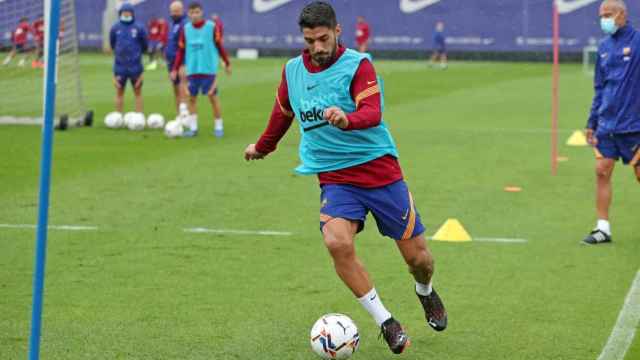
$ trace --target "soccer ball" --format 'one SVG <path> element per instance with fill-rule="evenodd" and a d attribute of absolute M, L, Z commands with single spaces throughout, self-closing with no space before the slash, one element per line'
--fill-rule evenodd
<path fill-rule="evenodd" d="M 180 121 L 181 120 L 172 120 L 167 123 L 164 129 L 165 136 L 169 138 L 174 138 L 181 137 L 183 133 L 183 127 Z"/>
<path fill-rule="evenodd" d="M 323 316 L 313 325 L 310 335 L 310 340 L 311 346 L 314 352 L 324 359 L 348 359 L 356 352 L 359 346 L 359 336 L 357 326 L 348 316 L 341 314 L 328 314 Z"/>
<path fill-rule="evenodd" d="M 144 129 L 145 127 L 145 119 L 144 114 L 140 113 L 127 113 L 125 116 L 125 122 L 128 129 L 134 131 L 139 131 Z"/>
<path fill-rule="evenodd" d="M 131 122 L 129 121 L 135 117 L 135 112 L 129 112 L 125 114 L 124 115 L 123 119 L 124 119 L 123 125 L 124 127 L 128 127 L 128 123 Z"/>
<path fill-rule="evenodd" d="M 147 126 L 152 129 L 161 129 L 164 127 L 165 123 L 164 117 L 160 114 L 151 114 L 147 119 Z"/>
<path fill-rule="evenodd" d="M 105 125 L 109 128 L 115 129 L 123 127 L 124 124 L 124 120 L 122 114 L 118 112 L 112 112 L 108 114 L 107 114 L 104 120 Z"/>

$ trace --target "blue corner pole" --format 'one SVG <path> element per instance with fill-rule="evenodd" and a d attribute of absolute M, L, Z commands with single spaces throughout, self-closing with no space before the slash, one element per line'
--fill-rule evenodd
<path fill-rule="evenodd" d="M 42 137 L 39 202 L 34 275 L 33 280 L 33 291 L 31 329 L 29 348 L 29 360 L 39 360 L 40 352 L 41 325 L 42 315 L 45 268 L 47 241 L 48 217 L 51 171 L 53 136 L 56 98 L 56 81 L 57 55 L 60 18 L 60 0 L 45 0 L 45 16 L 48 21 L 47 26 L 47 39 L 45 59 L 46 64 L 44 86 L 44 120 Z"/>

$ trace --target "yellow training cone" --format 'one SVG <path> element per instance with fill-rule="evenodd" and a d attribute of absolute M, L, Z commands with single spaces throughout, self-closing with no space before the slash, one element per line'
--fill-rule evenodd
<path fill-rule="evenodd" d="M 468 232 L 464 228 L 460 222 L 456 219 L 448 219 L 436 233 L 432 238 L 433 240 L 442 241 L 462 242 L 471 241 L 472 239 Z"/>
<path fill-rule="evenodd" d="M 568 139 L 566 144 L 569 146 L 586 146 L 588 145 L 586 137 L 583 131 L 579 130 L 577 130 L 573 132 L 573 133 Z"/>

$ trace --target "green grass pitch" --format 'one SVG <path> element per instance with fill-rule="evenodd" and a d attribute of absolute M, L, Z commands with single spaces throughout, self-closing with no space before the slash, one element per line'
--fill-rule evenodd
<path fill-rule="evenodd" d="M 166 140 L 160 131 L 131 132 L 105 129 L 101 118 L 114 107 L 109 58 L 101 55 L 82 55 L 81 72 L 87 103 L 97 114 L 97 126 L 55 133 L 51 224 L 98 226 L 97 231 L 50 230 L 42 345 L 42 359 L 315 359 L 307 337 L 312 323 L 325 312 L 343 312 L 359 325 L 362 341 L 354 360 L 396 359 L 378 337 L 377 327 L 335 275 L 318 230 L 319 189 L 315 178 L 296 176 L 292 170 L 297 163 L 298 131 L 294 126 L 274 154 L 264 161 L 246 164 L 241 157 L 246 145 L 256 140 L 268 120 L 284 59 L 234 62 L 234 76 L 219 78 L 227 134 L 220 140 L 209 134 L 213 129 L 209 105 L 201 100 L 201 134 L 195 139 Z M 593 153 L 587 148 L 560 147 L 560 155 L 568 157 L 555 177 L 550 176 L 550 65 L 521 63 L 453 63 L 448 71 L 429 70 L 423 62 L 377 61 L 375 66 L 385 80 L 386 119 L 399 146 L 404 172 L 430 236 L 448 218 L 458 218 L 474 237 L 527 238 L 527 244 L 430 242 L 436 261 L 435 285 L 448 307 L 450 327 L 441 335 L 427 328 L 404 263 L 391 240 L 379 236 L 371 218 L 356 245 L 388 309 L 406 326 L 414 344 L 400 358 L 409 359 L 468 360 L 527 359 L 595 360 L 607 340 L 640 263 L 638 216 L 640 189 L 630 169 L 619 167 L 614 178 L 615 195 L 612 216 L 615 244 L 588 248 L 578 243 L 594 224 Z M 26 359 L 30 317 L 34 230 L 0 228 L 0 359 Z M 1 126 L 0 137 L 0 224 L 32 224 L 36 221 L 40 135 L 37 127 Z M 561 90 L 560 141 L 584 126 L 592 95 L 591 82 L 578 65 L 562 66 Z M 145 109 L 174 117 L 173 102 L 165 70 L 145 73 Z M 189 228 L 290 231 L 292 236 L 264 236 L 196 234 L 182 232 Z M 640 346 L 637 339 L 626 359 L 640 359 Z M 507 184 L 524 188 L 519 194 L 502 191 Z M 133 108 L 129 93 L 126 107 Z"/>

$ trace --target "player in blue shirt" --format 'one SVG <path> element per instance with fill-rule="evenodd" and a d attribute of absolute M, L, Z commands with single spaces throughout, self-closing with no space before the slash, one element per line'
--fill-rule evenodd
<path fill-rule="evenodd" d="M 430 66 L 435 66 L 438 61 L 440 62 L 440 68 L 445 70 L 448 66 L 447 61 L 447 55 L 445 39 L 444 32 L 444 22 L 440 21 L 436 25 L 435 31 L 433 37 L 433 47 L 434 45 L 433 53 L 430 60 Z"/>
<path fill-rule="evenodd" d="M 170 14 L 171 20 L 169 32 L 169 37 L 167 46 L 165 50 L 165 56 L 169 73 L 171 73 L 175 63 L 179 48 L 180 35 L 184 27 L 189 21 L 184 12 L 184 7 L 183 2 L 178 0 L 172 2 L 170 5 Z M 176 111 L 180 111 L 181 103 L 186 108 L 186 95 L 184 89 L 186 88 L 185 73 L 184 65 L 178 71 L 174 80 L 169 76 L 173 86 L 176 107 Z"/>
<path fill-rule="evenodd" d="M 111 27 L 110 36 L 110 45 L 115 57 L 113 69 L 114 75 L 113 83 L 116 88 L 116 111 L 123 113 L 124 94 L 127 82 L 130 81 L 133 87 L 136 101 L 136 112 L 143 113 L 143 100 L 142 96 L 143 74 L 142 56 L 146 52 L 148 47 L 147 36 L 144 26 L 135 21 L 135 14 L 133 6 L 125 3 L 119 10 L 119 21 Z"/>
<path fill-rule="evenodd" d="M 594 79 L 595 94 L 590 116 L 587 125 L 588 142 L 595 146 L 597 155 L 596 166 L 597 185 L 596 200 L 598 221 L 595 229 L 582 241 L 587 244 L 597 244 L 611 242 L 611 232 L 609 220 L 609 209 L 612 198 L 612 188 L 611 179 L 615 164 L 618 159 L 633 167 L 638 181 L 640 181 L 640 33 L 627 22 L 627 8 L 623 0 L 605 0 L 600 7 L 601 28 L 608 35 L 599 46 Z"/>

